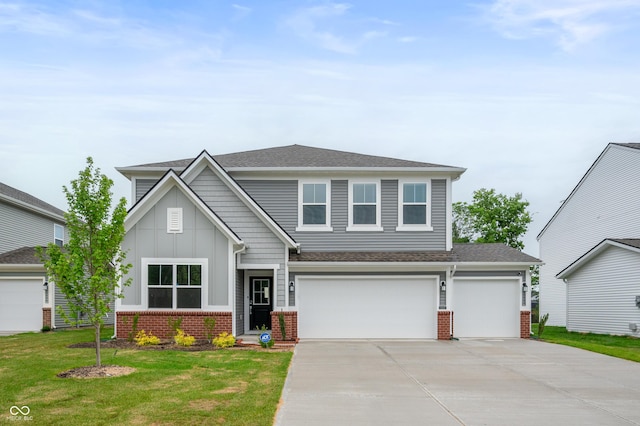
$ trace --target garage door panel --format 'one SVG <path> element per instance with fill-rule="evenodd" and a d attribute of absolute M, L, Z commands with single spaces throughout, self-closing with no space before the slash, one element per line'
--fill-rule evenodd
<path fill-rule="evenodd" d="M 454 337 L 519 337 L 520 333 L 520 285 L 519 280 L 489 279 L 456 279 L 454 283 Z"/>
<path fill-rule="evenodd" d="M 298 299 L 299 335 L 303 338 L 434 338 L 436 334 L 436 280 L 431 278 L 353 277 L 298 277 Z"/>
<path fill-rule="evenodd" d="M 42 325 L 43 290 L 41 279 L 0 279 L 0 331 L 37 331 L 41 329 Z"/>

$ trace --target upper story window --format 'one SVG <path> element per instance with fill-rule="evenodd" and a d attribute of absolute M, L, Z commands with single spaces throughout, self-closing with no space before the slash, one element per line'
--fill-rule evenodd
<path fill-rule="evenodd" d="M 431 223 L 429 199 L 430 193 L 430 181 L 416 182 L 401 181 L 399 183 L 399 189 L 398 224 L 398 231 L 419 231 L 432 230 Z"/>
<path fill-rule="evenodd" d="M 299 181 L 299 193 L 298 226 L 296 231 L 331 231 L 330 187 L 330 181 Z"/>
<path fill-rule="evenodd" d="M 186 260 L 174 262 L 163 260 L 156 263 L 152 260 L 146 263 L 146 281 L 148 292 L 148 308 L 176 309 L 193 308 L 202 308 L 202 285 L 207 282 L 206 271 L 206 261 Z"/>
<path fill-rule="evenodd" d="M 381 222 L 380 181 L 351 181 L 349 185 L 349 225 L 346 231 L 355 231 L 359 230 L 366 231 L 382 231 Z"/>
<path fill-rule="evenodd" d="M 64 244 L 64 228 L 63 226 L 58 224 L 54 224 L 54 242 L 57 246 L 62 247 Z"/>

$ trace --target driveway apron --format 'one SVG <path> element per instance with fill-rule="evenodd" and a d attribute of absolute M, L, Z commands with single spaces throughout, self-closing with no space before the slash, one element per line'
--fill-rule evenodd
<path fill-rule="evenodd" d="M 640 364 L 569 347 L 530 340 L 496 340 L 451 341 L 363 340 L 346 341 L 306 340 L 297 345 L 283 392 L 282 403 L 274 421 L 277 426 L 310 425 L 471 425 L 640 425 Z"/>

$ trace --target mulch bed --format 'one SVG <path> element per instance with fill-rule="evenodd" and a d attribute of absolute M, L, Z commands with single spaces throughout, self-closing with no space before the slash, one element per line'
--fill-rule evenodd
<path fill-rule="evenodd" d="M 221 350 L 206 340 L 197 340 L 193 345 L 188 347 L 176 345 L 172 340 L 161 340 L 160 344 L 154 345 L 139 346 L 134 342 L 130 342 L 125 339 L 112 339 L 107 341 L 101 342 L 101 348 L 106 349 L 123 349 L 146 350 L 166 350 L 189 351 L 195 352 L 200 351 L 210 351 Z M 287 342 L 277 343 L 271 348 L 263 348 L 258 344 L 237 342 L 235 346 L 224 349 L 231 350 L 252 350 L 277 352 L 292 351 L 295 345 L 293 342 Z M 70 348 L 95 348 L 95 342 L 83 342 L 74 344 L 67 346 Z"/>

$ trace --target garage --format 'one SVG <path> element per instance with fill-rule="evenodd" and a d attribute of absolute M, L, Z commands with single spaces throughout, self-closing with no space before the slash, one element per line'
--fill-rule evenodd
<path fill-rule="evenodd" d="M 437 338 L 437 277 L 425 276 L 298 276 L 296 283 L 296 304 L 298 308 L 298 333 L 301 338 Z"/>
<path fill-rule="evenodd" d="M 521 296 L 519 279 L 509 278 L 455 278 L 452 297 L 454 317 L 454 337 L 463 338 L 489 337 L 506 338 L 520 338 L 520 310 Z"/>
<path fill-rule="evenodd" d="M 0 332 L 12 332 L 39 331 L 42 327 L 43 289 L 43 278 L 0 278 Z"/>

